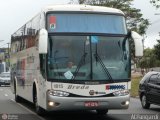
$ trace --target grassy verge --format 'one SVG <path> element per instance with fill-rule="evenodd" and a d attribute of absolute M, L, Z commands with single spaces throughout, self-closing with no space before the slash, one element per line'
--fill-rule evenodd
<path fill-rule="evenodd" d="M 131 96 L 134 97 L 138 96 L 139 83 L 142 77 L 133 77 L 131 81 Z"/>

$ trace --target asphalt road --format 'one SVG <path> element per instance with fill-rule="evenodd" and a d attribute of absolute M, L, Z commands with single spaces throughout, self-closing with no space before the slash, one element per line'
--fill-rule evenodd
<path fill-rule="evenodd" d="M 148 120 L 156 120 L 160 119 L 160 106 L 152 105 L 151 104 L 151 108 L 148 110 L 142 109 L 140 102 L 138 98 L 131 98 L 130 102 L 130 106 L 129 109 L 125 110 L 109 110 L 108 114 L 104 116 L 98 116 L 95 111 L 65 111 L 48 113 L 42 117 L 37 115 L 34 110 L 34 106 L 30 103 L 26 101 L 27 102 L 20 103 L 16 103 L 14 100 L 14 96 L 11 92 L 9 87 L 0 87 L 0 120 L 3 120 L 7 115 L 8 119 L 5 120 L 16 120 L 132 120 L 147 120 L 147 118 L 149 118 Z"/>

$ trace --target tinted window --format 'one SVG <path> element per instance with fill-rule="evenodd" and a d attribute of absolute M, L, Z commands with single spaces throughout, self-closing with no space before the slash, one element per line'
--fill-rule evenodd
<path fill-rule="evenodd" d="M 92 33 L 103 33 L 120 34 L 125 34 L 127 33 L 124 16 L 112 15 L 94 14 L 56 14 L 52 13 L 54 14 L 49 14 L 47 17 L 48 22 L 47 25 L 49 33 L 52 32 L 75 32 Z"/>
<path fill-rule="evenodd" d="M 156 82 L 157 85 L 160 85 L 160 75 L 159 73 L 158 78 Z"/>
<path fill-rule="evenodd" d="M 48 69 L 48 78 L 58 80 L 62 80 L 71 79 L 74 75 L 76 76 L 75 80 L 107 80 L 109 79 L 109 75 L 104 70 L 104 66 L 107 69 L 111 77 L 115 80 L 128 79 L 130 78 L 129 74 L 130 72 L 129 51 L 128 42 L 125 43 L 125 46 L 123 43 L 124 37 L 118 37 L 96 36 L 51 36 L 50 34 L 49 38 L 49 42 Z M 78 70 L 78 73 L 75 72 Z M 98 54 L 97 56 L 95 55 Z M 91 66 L 92 63 L 92 68 Z"/>
<path fill-rule="evenodd" d="M 158 79 L 158 75 L 156 74 L 152 75 L 151 76 L 149 82 L 149 83 L 154 84 L 156 84 Z"/>
<path fill-rule="evenodd" d="M 148 80 L 153 73 L 151 72 L 149 72 L 146 74 L 145 75 L 140 82 L 142 85 L 145 81 L 149 81 Z"/>

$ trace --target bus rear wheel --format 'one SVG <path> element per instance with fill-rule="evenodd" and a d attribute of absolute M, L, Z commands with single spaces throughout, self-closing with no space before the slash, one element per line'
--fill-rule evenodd
<path fill-rule="evenodd" d="M 108 109 L 104 109 L 106 110 L 96 110 L 97 114 L 100 115 L 106 115 L 108 113 Z"/>

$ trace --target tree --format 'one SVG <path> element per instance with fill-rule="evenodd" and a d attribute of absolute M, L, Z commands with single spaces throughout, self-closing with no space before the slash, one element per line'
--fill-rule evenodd
<path fill-rule="evenodd" d="M 155 47 L 152 49 L 147 48 L 147 49 L 144 50 L 144 55 L 140 61 L 139 63 L 139 67 L 143 68 L 147 68 L 145 69 L 155 67 L 160 67 L 160 40 L 157 40 L 157 44 L 153 46 Z"/>
<path fill-rule="evenodd" d="M 157 8 L 160 8 L 160 0 L 150 0 L 150 3 Z"/>
<path fill-rule="evenodd" d="M 154 46 L 154 53 L 156 56 L 156 58 L 160 60 L 160 40 L 157 40 L 157 44 L 155 45 Z"/>
<path fill-rule="evenodd" d="M 156 57 L 156 55 L 154 53 L 155 49 L 152 49 L 148 48 L 144 50 L 144 55 L 140 61 L 138 65 L 139 67 L 147 69 L 149 68 L 156 67 L 160 66 L 159 62 L 160 64 L 160 62 Z"/>
<path fill-rule="evenodd" d="M 149 25 L 150 24 L 148 19 L 146 19 L 142 18 L 142 14 L 140 13 L 140 9 L 133 8 L 131 5 L 131 2 L 134 0 L 78 0 L 79 4 L 87 4 L 99 6 L 113 7 L 121 10 L 125 13 L 126 17 L 126 21 L 127 23 L 128 29 L 136 31 L 142 35 L 144 35 L 145 34 L 147 29 Z"/>

